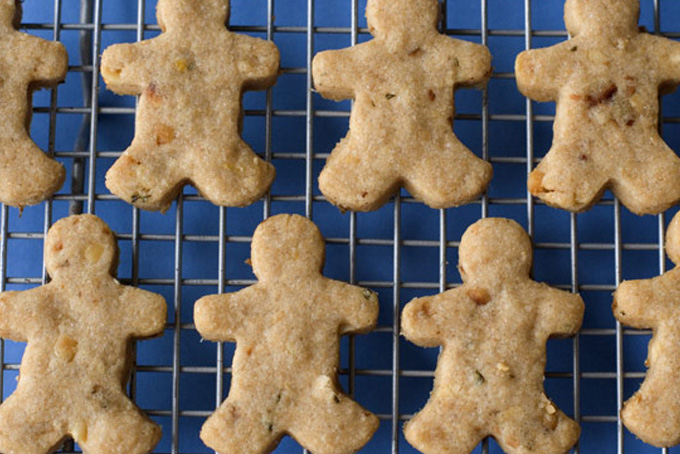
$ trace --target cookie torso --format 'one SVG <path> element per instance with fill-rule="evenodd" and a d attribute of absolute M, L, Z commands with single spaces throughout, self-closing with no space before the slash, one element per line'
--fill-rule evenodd
<path fill-rule="evenodd" d="M 209 43 L 202 40 L 178 39 L 168 33 L 160 36 L 154 44 L 145 47 L 139 58 L 153 62 L 154 72 L 147 75 L 148 85 L 142 94 L 136 124 L 137 131 L 135 138 L 139 145 L 153 146 L 173 143 L 169 150 L 184 158 L 183 165 L 193 165 L 194 155 L 186 152 L 186 149 L 208 147 L 210 152 L 215 143 L 228 143 L 238 137 L 238 119 L 240 115 L 240 84 L 243 78 L 237 68 L 238 50 L 234 48 L 234 35 L 225 30 L 219 41 Z M 221 59 L 209 59 L 204 56 L 211 55 L 224 55 Z M 207 117 L 212 121 L 198 122 L 194 119 Z M 187 90 L 182 87 L 201 87 L 198 89 Z M 224 84 L 224 78 L 234 82 L 229 84 Z M 216 79 L 213 74 L 221 74 Z"/>
<path fill-rule="evenodd" d="M 262 301 L 270 301 L 275 299 L 278 303 L 276 308 L 265 306 L 258 307 L 254 305 L 253 310 L 248 315 L 259 322 L 243 325 L 243 335 L 234 359 L 234 368 L 239 371 L 265 368 L 296 375 L 296 380 L 288 385 L 296 387 L 297 392 L 303 391 L 309 385 L 310 377 L 316 377 L 320 375 L 334 376 L 337 372 L 333 365 L 337 363 L 339 351 L 338 327 L 342 321 L 328 313 L 317 303 L 325 294 L 324 282 L 320 281 L 314 285 L 305 288 L 306 297 L 301 300 L 299 289 L 294 287 L 287 289 L 280 287 L 274 290 L 256 286 L 251 289 L 252 298 Z M 235 374 L 233 387 L 241 379 L 246 383 L 254 379 L 246 373 L 240 376 Z M 272 375 L 265 378 L 274 382 L 280 382 L 279 376 Z M 306 323 L 290 323 L 298 320 L 306 320 Z M 310 326 L 314 327 L 310 334 Z M 303 369 L 300 364 L 306 364 Z"/>
<path fill-rule="evenodd" d="M 58 290 L 59 283 L 52 282 L 48 286 L 55 290 L 50 297 L 50 303 L 41 308 L 42 325 L 28 336 L 28 344 L 22 362 L 22 377 L 28 379 L 33 371 L 38 373 L 38 379 L 42 371 L 50 371 L 55 378 L 74 385 L 74 390 L 82 389 L 82 380 L 87 380 L 93 370 L 100 375 L 103 371 L 120 384 L 126 381 L 130 362 L 127 339 L 120 327 L 108 322 L 117 316 L 117 300 L 103 300 L 95 296 L 100 292 L 108 290 L 99 285 L 95 287 L 86 285 L 80 286 L 81 298 L 74 300 L 68 292 L 62 292 Z M 120 293 L 120 287 L 112 281 L 103 285 L 113 294 Z M 52 349 L 44 347 L 52 345 Z"/>
<path fill-rule="evenodd" d="M 609 153 L 614 152 L 618 159 L 633 159 L 635 153 L 645 149 L 650 135 L 658 135 L 658 104 L 657 99 L 661 77 L 656 67 L 659 56 L 650 51 L 656 38 L 646 34 L 640 34 L 632 39 L 606 43 L 593 42 L 585 37 L 574 39 L 564 44 L 565 64 L 574 65 L 574 74 L 561 91 L 555 130 L 555 140 L 567 140 L 576 133 L 582 140 L 591 141 L 589 154 L 606 173 L 616 171 Z M 631 66 L 631 61 L 639 63 Z M 602 125 L 615 126 L 610 128 Z"/>
<path fill-rule="evenodd" d="M 3 100 L 3 109 L 6 109 L 7 114 L 1 126 L 3 133 L 0 139 L 6 141 L 25 134 L 27 120 L 31 115 L 28 109 L 27 97 L 23 95 L 29 91 L 29 79 L 34 69 L 35 61 L 26 59 L 16 59 L 15 49 L 19 48 L 33 47 L 35 38 L 12 31 L 3 33 L 3 38 L 0 42 L 0 74 L 2 74 L 2 83 L 0 87 L 0 95 Z"/>
<path fill-rule="evenodd" d="M 542 392 L 543 370 L 545 363 L 546 342 L 548 337 L 542 326 L 536 324 L 538 301 L 532 301 L 531 295 L 538 290 L 529 281 L 492 289 L 473 288 L 473 290 L 461 289 L 460 293 L 465 293 L 460 304 L 469 324 L 467 328 L 445 343 L 440 362 L 444 364 L 454 359 L 461 367 L 442 370 L 442 380 L 448 383 L 465 383 L 471 380 L 478 384 L 497 381 L 514 381 L 532 384 L 532 392 Z M 490 400 L 493 404 L 487 411 L 491 413 L 499 411 L 510 402 L 518 402 L 524 399 L 516 389 L 503 389 L 504 394 Z M 481 395 L 488 395 L 490 387 L 470 387 L 465 394 L 473 400 L 478 400 Z M 467 293 L 474 295 L 479 292 L 489 293 L 491 300 L 486 305 L 479 305 Z M 484 328 L 494 326 L 493 333 Z M 477 353 L 471 355 L 471 350 Z"/>
<path fill-rule="evenodd" d="M 366 52 L 357 51 L 358 67 L 367 68 L 361 72 L 356 83 L 356 100 L 351 117 L 350 128 L 357 148 L 379 157 L 376 147 L 388 149 L 401 166 L 410 164 L 410 148 L 416 142 L 421 142 L 422 146 L 443 146 L 443 137 L 454 135 L 451 128 L 453 112 L 453 87 L 455 80 L 455 67 L 452 62 L 452 52 L 439 52 L 438 43 L 446 47 L 446 38 L 440 39 L 437 35 L 409 55 L 404 51 L 392 54 L 379 51 L 379 44 L 375 42 L 364 44 Z M 376 111 L 390 112 L 386 115 L 374 115 Z"/>

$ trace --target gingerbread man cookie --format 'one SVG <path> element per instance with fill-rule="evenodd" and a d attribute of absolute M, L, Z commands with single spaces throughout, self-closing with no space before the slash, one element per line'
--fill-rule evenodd
<path fill-rule="evenodd" d="M 338 384 L 339 339 L 342 334 L 368 332 L 375 326 L 378 314 L 378 296 L 372 291 L 323 277 L 321 273 L 324 262 L 325 244 L 320 232 L 312 222 L 298 215 L 279 215 L 262 222 L 255 231 L 252 244 L 252 264 L 258 283 L 235 293 L 208 296 L 200 299 L 195 306 L 194 318 L 197 329 L 204 339 L 237 342 L 232 368 L 233 374 L 228 398 L 202 427 L 201 436 L 206 445 L 222 454 L 258 454 L 272 451 L 284 435 L 288 434 L 315 454 L 349 454 L 358 450 L 369 441 L 379 424 L 378 419 L 342 392 Z"/>
<path fill-rule="evenodd" d="M 65 47 L 61 43 L 44 40 L 18 31 L 21 20 L 21 6 L 19 0 L 0 0 L 0 116 L 3 120 L 0 132 L 0 202 L 19 207 L 36 204 L 48 198 L 61 187 L 65 179 L 65 170 L 61 164 L 47 156 L 32 140 L 29 132 L 32 113 L 32 94 L 34 90 L 41 88 L 55 87 L 66 78 L 68 59 Z"/>
<path fill-rule="evenodd" d="M 402 317 L 402 333 L 406 338 L 423 347 L 443 346 L 435 373 L 434 388 L 426 407 L 404 426 L 405 437 L 417 449 L 426 454 L 468 454 L 485 436 L 493 436 L 504 451 L 510 454 L 563 454 L 577 442 L 580 432 L 578 424 L 563 414 L 544 394 L 543 385 L 546 360 L 546 343 L 549 337 L 573 335 L 580 329 L 585 306 L 578 295 L 558 290 L 530 279 L 532 252 L 530 239 L 518 224 L 508 219 L 488 218 L 479 221 L 468 228 L 462 238 L 459 251 L 459 269 L 464 285 L 434 296 L 415 299 L 405 306 Z"/>
<path fill-rule="evenodd" d="M 132 44 L 117 44 L 106 49 L 102 57 L 102 74 L 110 90 L 120 94 L 141 95 L 137 111 L 135 136 L 130 146 L 107 173 L 106 186 L 115 194 L 129 203 L 147 210 L 166 210 L 187 182 L 192 184 L 213 204 L 225 206 L 246 206 L 263 196 L 272 183 L 275 173 L 273 166 L 260 159 L 240 137 L 243 117 L 241 98 L 245 90 L 262 90 L 275 83 L 279 67 L 279 51 L 273 43 L 228 31 L 225 27 L 229 9 L 229 0 L 158 0 L 157 18 L 163 32 L 156 38 Z"/>
<path fill-rule="evenodd" d="M 653 334 L 646 363 L 649 369 L 640 389 L 626 402 L 621 413 L 622 421 L 628 429 L 645 442 L 658 447 L 667 447 L 680 444 L 680 268 L 676 267 L 660 276 L 650 279 L 628 281 L 621 283 L 614 295 L 613 310 L 615 316 L 622 324 L 640 329 L 653 329 Z M 676 215 L 669 226 L 667 233 L 666 251 L 668 256 L 676 265 L 680 263 L 680 216 Z"/>
<path fill-rule="evenodd" d="M 484 192 L 492 176 L 492 168 L 489 163 L 478 158 L 459 141 L 452 131 L 455 88 L 484 85 L 491 74 L 490 53 L 485 46 L 440 35 L 437 29 L 439 5 L 437 0 L 369 0 L 366 12 L 369 30 L 375 39 L 351 48 L 318 53 L 313 62 L 313 76 L 316 89 L 323 96 L 335 100 L 354 99 L 348 134 L 334 149 L 319 177 L 320 191 L 334 204 L 343 209 L 366 211 L 378 209 L 403 185 L 414 197 L 434 208 L 446 208 L 470 202 Z"/>
<path fill-rule="evenodd" d="M 557 101 L 552 148 L 529 177 L 528 184 L 530 192 L 552 206 L 576 212 L 586 210 L 598 200 L 606 189 L 610 189 L 628 209 L 637 214 L 655 214 L 665 210 L 680 200 L 680 160 L 658 134 L 659 95 L 672 90 L 680 81 L 680 43 L 638 30 L 639 0 L 567 0 L 565 7 L 565 22 L 572 39 L 548 48 L 522 52 L 516 60 L 516 75 L 519 90 L 531 99 L 544 102 Z"/>
<path fill-rule="evenodd" d="M 60 220 L 49 230 L 45 245 L 45 265 L 53 281 L 43 286 L 25 291 L 10 291 L 0 294 L 0 337 L 27 343 L 20 370 L 20 377 L 16 390 L 0 407 L 0 452 L 7 454 L 44 454 L 56 450 L 66 437 L 72 436 L 86 454 L 145 454 L 152 450 L 161 437 L 161 429 L 142 413 L 126 395 L 124 389 L 129 376 L 132 359 L 132 339 L 160 335 L 164 329 L 167 309 L 163 297 L 146 291 L 122 285 L 112 277 L 116 269 L 118 249 L 114 236 L 104 222 L 92 215 L 78 215 Z"/>

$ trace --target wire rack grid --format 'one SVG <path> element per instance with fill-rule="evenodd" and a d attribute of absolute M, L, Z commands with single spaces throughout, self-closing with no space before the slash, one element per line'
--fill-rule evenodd
<path fill-rule="evenodd" d="M 49 4 L 26 0 L 23 26 L 28 32 L 65 43 L 71 56 L 67 83 L 49 92 L 36 94 L 32 132 L 36 142 L 68 167 L 69 181 L 54 199 L 20 213 L 3 205 L 0 214 L 0 289 L 21 289 L 45 283 L 48 278 L 41 259 L 43 238 L 54 220 L 78 212 L 96 213 L 117 231 L 121 253 L 120 280 L 162 293 L 169 303 L 169 321 L 164 337 L 139 343 L 129 393 L 164 428 L 164 437 L 155 452 L 188 454 L 210 452 L 196 436 L 203 421 L 227 394 L 233 345 L 201 343 L 191 319 L 193 301 L 202 295 L 236 290 L 255 281 L 245 265 L 252 232 L 260 220 L 278 212 L 299 212 L 315 220 L 328 242 L 327 275 L 376 289 L 382 302 L 378 329 L 368 335 L 348 338 L 342 343 L 340 377 L 345 389 L 383 421 L 377 435 L 361 452 L 415 452 L 402 437 L 400 425 L 424 404 L 431 388 L 437 350 L 418 349 L 399 337 L 399 311 L 410 298 L 442 291 L 460 284 L 456 269 L 458 240 L 467 226 L 483 216 L 506 216 L 522 222 L 535 243 L 535 279 L 582 294 L 588 306 L 583 330 L 574 339 L 550 341 L 546 382 L 547 394 L 583 426 L 583 435 L 574 452 L 659 452 L 628 434 L 617 416 L 623 402 L 641 382 L 649 333 L 624 329 L 610 316 L 611 293 L 623 278 L 650 277 L 666 270 L 662 238 L 669 215 L 634 217 L 609 195 L 587 213 L 576 215 L 554 210 L 532 199 L 526 191 L 526 176 L 549 146 L 554 107 L 532 103 L 516 93 L 511 65 L 520 50 L 548 45 L 566 38 L 561 21 L 562 0 L 480 0 L 476 2 L 442 0 L 442 29 L 449 35 L 489 45 L 495 58 L 495 70 L 487 90 L 457 92 L 456 132 L 475 153 L 493 163 L 496 176 L 486 196 L 463 208 L 430 211 L 403 192 L 376 213 L 340 213 L 320 195 L 315 179 L 334 143 L 346 133 L 350 103 L 330 103 L 314 94 L 310 68 L 313 55 L 322 49 L 346 47 L 369 39 L 363 16 L 365 0 L 232 0 L 231 30 L 272 40 L 282 49 L 282 73 L 275 88 L 245 97 L 244 137 L 263 157 L 277 166 L 278 176 L 271 193 L 249 209 L 214 208 L 189 188 L 166 215 L 138 212 L 111 196 L 102 184 L 104 172 L 127 145 L 133 135 L 134 100 L 115 97 L 106 91 L 99 76 L 99 54 L 112 42 L 145 40 L 159 33 L 154 17 L 154 0 L 55 0 Z M 673 38 L 680 37 L 680 7 L 670 0 L 642 0 L 642 22 L 652 31 Z M 0 351 L 0 379 L 5 399 L 14 388 L 23 346 L 5 340 Z M 680 120 L 677 96 L 664 99 L 663 134 L 673 149 L 680 148 L 676 130 Z M 276 453 L 304 452 L 293 440 L 284 440 Z M 493 440 L 485 440 L 475 452 L 501 452 Z M 78 446 L 67 442 L 62 452 L 79 452 Z"/>

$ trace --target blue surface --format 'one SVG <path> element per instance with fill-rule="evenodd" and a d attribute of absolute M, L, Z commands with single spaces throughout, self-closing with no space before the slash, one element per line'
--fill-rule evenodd
<path fill-rule="evenodd" d="M 526 102 L 512 79 L 494 77 L 489 84 L 489 153 L 496 173 L 489 189 L 489 215 L 511 217 L 527 228 L 526 162 L 499 162 L 506 158 L 526 157 L 526 123 L 502 116 L 526 114 Z M 614 210 L 609 192 L 608 201 L 577 217 L 577 280 L 587 307 L 583 329 L 613 329 L 616 325 L 609 306 L 615 281 Z M 403 203 L 400 226 L 402 238 L 400 278 L 403 284 L 398 304 L 402 306 L 412 298 L 437 292 L 439 280 L 439 212 L 417 203 Z M 391 327 L 393 315 L 393 263 L 394 205 L 389 203 L 376 212 L 357 215 L 356 280 L 362 282 L 383 282 L 377 288 L 381 302 L 380 327 Z M 582 417 L 616 417 L 616 336 L 585 331 L 580 337 L 580 401 Z M 165 367 L 164 371 L 138 371 L 135 378 L 136 400 L 142 408 L 152 411 L 165 432 L 156 452 L 171 452 L 171 438 L 173 331 L 170 327 L 162 338 L 138 343 L 138 365 Z M 571 215 L 537 203 L 534 210 L 535 278 L 553 285 L 570 287 L 573 279 L 569 247 Z M 382 373 L 356 376 L 355 399 L 375 413 L 392 414 L 392 333 L 386 329 L 356 338 L 355 368 L 377 370 Z M 185 238 L 182 244 L 182 279 L 218 279 L 218 209 L 204 201 L 184 201 L 183 235 L 213 235 L 213 242 Z M 272 196 L 305 195 L 305 116 L 276 116 L 272 124 L 272 148 L 277 174 Z M 636 217 L 621 208 L 622 270 L 623 278 L 646 278 L 659 274 L 658 217 Z M 139 279 L 174 279 L 176 209 L 174 204 L 167 214 L 140 213 L 140 233 L 147 235 L 171 235 L 163 239 L 142 239 L 139 244 Z M 515 36 L 489 36 L 496 73 L 512 73 L 516 54 L 524 49 L 524 0 L 487 0 L 489 30 L 515 31 Z M 250 256 L 248 238 L 262 218 L 263 201 L 246 208 L 226 209 L 226 279 L 253 279 L 245 260 Z M 281 50 L 283 68 L 306 68 L 307 1 L 303 0 L 277 0 L 274 9 L 276 27 L 303 27 L 274 33 L 274 40 Z M 329 241 L 325 275 L 342 280 L 350 279 L 349 246 L 345 240 L 350 236 L 349 217 L 324 201 L 313 202 L 313 219 Z M 549 341 L 547 392 L 567 414 L 574 414 L 573 379 L 554 377 L 554 373 L 573 373 L 573 339 Z M 215 407 L 215 374 L 192 370 L 180 372 L 179 403 L 181 412 L 210 411 Z M 42 278 L 42 238 L 8 238 L 7 278 Z M 132 114 L 104 113 L 99 115 L 97 151 L 124 151 L 134 135 Z M 461 30 L 479 30 L 481 23 L 481 0 L 447 0 L 447 24 L 457 38 L 480 42 L 479 34 L 457 33 Z M 273 90 L 273 108 L 277 111 L 305 111 L 306 74 L 282 74 Z M 181 331 L 179 356 L 182 367 L 215 367 L 216 345 L 202 340 L 189 325 Z M 616 422 L 583 422 L 581 453 L 616 453 Z M 327 154 L 347 130 L 347 117 L 314 117 L 312 144 L 315 154 Z M 400 378 L 399 413 L 412 414 L 425 405 L 433 380 L 407 375 Z M 82 114 L 58 113 L 54 139 L 56 155 L 70 173 L 72 159 L 62 154 L 73 150 Z M 318 27 L 351 27 L 350 0 L 316 0 L 313 24 Z M 231 22 L 235 26 L 267 26 L 267 0 L 233 0 Z M 132 209 L 118 200 L 98 200 L 95 212 L 120 234 L 132 233 Z M 561 0 L 537 0 L 532 2 L 532 27 L 537 30 L 563 30 Z M 433 371 L 438 349 L 422 349 L 400 339 L 400 367 L 404 371 Z M 480 203 L 446 210 L 446 241 L 457 242 L 467 226 L 481 217 Z M 8 232 L 43 233 L 45 221 L 45 204 L 25 209 L 21 217 L 16 209 L 9 209 Z M 197 437 L 204 416 L 180 416 L 178 453 L 210 452 Z M 103 24 L 136 24 L 137 0 L 103 1 L 102 14 Z M 624 336 L 625 370 L 643 372 L 648 336 Z M 190 325 L 194 300 L 217 291 L 217 286 L 187 284 L 181 287 L 179 318 Z M 71 72 L 58 90 L 58 107 L 83 107 L 80 72 Z M 454 131 L 479 156 L 483 141 L 481 121 L 457 119 Z M 243 137 L 259 153 L 265 152 L 264 116 L 246 116 Z M 25 24 L 52 23 L 55 9 L 49 2 L 25 0 Z M 660 0 L 662 32 L 680 32 L 680 1 Z M 479 115 L 482 110 L 481 91 L 457 91 L 458 116 Z M 349 33 L 318 32 L 314 34 L 314 51 L 345 47 L 351 44 Z M 380 430 L 362 453 L 387 453 L 391 450 L 391 420 L 383 420 Z M 543 156 L 552 140 L 551 121 L 534 122 L 535 157 Z M 32 128 L 33 137 L 42 148 L 49 147 L 49 114 L 35 113 Z M 122 280 L 133 280 L 133 250 L 130 239 L 120 239 Z M 134 97 L 120 97 L 107 91 L 102 81 L 99 100 L 101 108 L 134 106 Z M 71 65 L 80 65 L 77 30 L 61 30 L 61 40 L 69 49 Z M 112 43 L 135 41 L 136 31 L 103 30 L 102 49 Z M 96 162 L 96 194 L 109 194 L 102 181 L 114 159 L 100 156 Z M 459 283 L 456 245 L 447 248 L 446 283 Z M 271 203 L 271 214 L 290 212 L 304 214 L 305 202 L 276 200 Z M 62 24 L 78 23 L 79 0 L 62 0 Z M 335 103 L 314 95 L 315 110 L 347 112 L 350 102 Z M 664 137 L 673 149 L 680 149 L 679 124 L 664 124 Z M 4 363 L 18 364 L 24 346 L 6 341 Z M 267 102 L 264 93 L 248 93 L 244 99 L 245 109 L 262 110 Z M 626 433 L 625 446 L 629 453 L 659 452 Z M 680 114 L 680 95 L 674 94 L 662 99 L 665 115 Z M 642 24 L 654 31 L 652 0 L 642 0 Z M 51 209 L 52 222 L 68 214 L 68 200 L 55 200 Z M 172 285 L 143 285 L 166 296 L 171 308 L 176 295 Z M 4 375 L 2 394 L 6 397 L 15 387 L 16 370 L 7 370 Z M 313 161 L 313 194 L 319 195 L 316 179 L 325 159 L 318 157 Z M 561 37 L 534 37 L 532 45 L 540 48 L 561 41 Z M 276 453 L 302 452 L 293 440 L 283 440 Z M 154 1 L 147 1 L 144 22 L 155 25 Z M 553 115 L 554 104 L 534 104 L 536 115 Z M 641 380 L 625 378 L 625 398 L 631 396 Z M 35 107 L 49 107 L 49 92 L 35 94 Z M 342 342 L 341 368 L 348 368 L 349 349 L 347 340 Z M 365 0 L 359 0 L 359 27 L 365 27 Z M 225 365 L 230 363 L 234 345 L 224 345 Z M 402 453 L 416 452 L 400 436 L 399 448 Z M 31 28 L 30 32 L 51 39 L 53 31 Z M 19 280 L 6 289 L 29 288 Z M 71 194 L 70 179 L 59 194 Z M 541 247 L 549 243 L 561 243 L 561 248 Z M 229 374 L 225 374 L 225 396 L 229 385 Z M 492 440 L 490 452 L 501 452 Z M 173 324 L 175 315 L 171 309 L 168 323 Z M 238 286 L 227 286 L 225 291 L 236 291 Z M 158 32 L 146 31 L 146 39 Z M 299 157 L 280 157 L 295 152 Z M 347 374 L 340 379 L 346 388 Z M 663 221 L 669 222 L 674 209 Z"/>

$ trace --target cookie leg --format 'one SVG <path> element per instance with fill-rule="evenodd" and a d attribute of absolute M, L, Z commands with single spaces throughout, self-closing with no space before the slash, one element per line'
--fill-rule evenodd
<path fill-rule="evenodd" d="M 222 153 L 213 160 L 206 160 L 192 163 L 192 173 L 191 180 L 201 194 L 214 204 L 222 206 L 243 207 L 251 204 L 262 197 L 270 187 L 275 177 L 275 170 L 273 166 L 257 156 L 244 141 L 240 141 L 234 147 L 236 151 L 232 153 Z"/>
<path fill-rule="evenodd" d="M 435 397 L 430 399 L 427 405 L 404 426 L 404 434 L 408 442 L 420 452 L 428 454 L 469 454 L 481 442 L 485 435 L 470 422 L 465 415 L 457 412 L 450 412 L 456 403 L 446 403 Z"/>
<path fill-rule="evenodd" d="M 300 405 L 289 429 L 289 433 L 305 447 L 315 454 L 351 454 L 362 448 L 372 437 L 379 425 L 379 421 L 377 417 L 363 408 L 344 394 L 331 392 L 322 392 L 312 396 Z"/>
<path fill-rule="evenodd" d="M 366 211 L 376 210 L 385 203 L 399 189 L 401 182 L 397 176 L 395 168 L 396 164 L 388 157 L 372 156 L 370 152 L 365 149 L 360 149 L 352 144 L 352 140 L 348 137 L 342 140 L 333 151 L 319 177 L 319 189 L 329 201 L 343 210 Z"/>
<path fill-rule="evenodd" d="M 38 390 L 34 393 L 27 391 L 18 390 L 0 406 L 0 451 L 4 454 L 43 454 L 51 452 L 61 444 L 66 436 L 65 423 L 55 418 L 55 413 L 61 413 L 61 406 L 50 403 L 49 398 L 45 393 Z"/>
<path fill-rule="evenodd" d="M 106 175 L 106 186 L 111 192 L 127 202 L 139 208 L 152 211 L 164 211 L 171 205 L 173 200 L 177 197 L 187 178 L 181 174 L 182 170 L 179 162 L 169 157 L 146 154 L 137 151 L 131 147 L 120 157 L 108 171 Z"/>
<path fill-rule="evenodd" d="M 413 162 L 407 163 L 403 171 L 406 176 L 405 181 L 405 187 L 414 197 L 422 201 L 430 207 L 435 209 L 459 206 L 477 198 L 485 191 L 492 177 L 493 172 L 491 164 L 477 157 L 461 143 L 456 140 L 452 140 L 445 145 L 443 150 L 438 150 L 432 145 L 424 145 L 423 158 Z"/>
<path fill-rule="evenodd" d="M 228 399 L 210 416 L 201 429 L 200 437 L 207 446 L 223 454 L 257 454 L 273 450 L 278 443 L 283 434 L 276 429 L 274 421 L 268 419 L 266 414 L 253 410 L 253 405 L 243 404 Z"/>
<path fill-rule="evenodd" d="M 9 205 L 22 207 L 36 204 L 47 198 L 62 187 L 65 177 L 65 171 L 62 165 L 49 157 L 33 143 L 28 137 L 0 144 L 0 201 Z"/>
<path fill-rule="evenodd" d="M 647 214 L 657 214 L 666 210 L 680 200 L 680 159 L 666 144 L 659 140 L 654 146 L 644 150 L 645 156 L 629 165 L 622 165 L 612 180 L 612 190 L 624 205 L 633 212 L 640 215 Z"/>
<path fill-rule="evenodd" d="M 676 360 L 680 355 L 680 348 L 677 343 L 677 336 L 662 325 L 656 332 L 649 346 L 650 368 L 640 390 L 629 399 L 624 405 L 621 415 L 623 422 L 630 431 L 647 443 L 660 447 L 676 446 L 680 442 L 680 415 L 677 398 L 680 387 L 680 374 L 677 370 Z"/>
<path fill-rule="evenodd" d="M 678 415 L 670 410 L 673 408 L 666 403 L 674 399 L 662 398 L 645 399 L 645 393 L 638 392 L 629 399 L 625 404 L 621 414 L 625 426 L 634 434 L 645 442 L 658 447 L 668 447 L 676 445 L 680 442 Z"/>
<path fill-rule="evenodd" d="M 552 407 L 555 412 L 551 414 L 545 413 L 545 410 L 535 410 L 540 407 L 540 403 L 536 401 L 535 405 L 528 404 L 513 408 L 510 412 L 505 412 L 507 417 L 503 418 L 503 411 L 497 420 L 498 432 L 493 434 L 501 447 L 507 454 L 526 454 L 535 452 L 545 454 L 563 454 L 575 445 L 580 435 L 580 426 L 559 410 Z"/>
<path fill-rule="evenodd" d="M 73 436 L 86 452 L 93 454 L 146 454 L 154 448 L 161 438 L 161 428 L 139 411 L 122 393 L 118 404 L 111 404 L 105 409 L 100 408 L 94 411 L 96 416 L 83 421 L 75 425 L 76 431 Z"/>
<path fill-rule="evenodd" d="M 547 205 L 575 212 L 587 210 L 601 197 L 609 182 L 609 177 L 604 174 L 597 163 L 584 152 L 580 151 L 579 145 L 575 144 L 571 145 L 567 144 L 553 147 L 529 176 L 527 184 L 531 194 L 542 199 Z"/>

